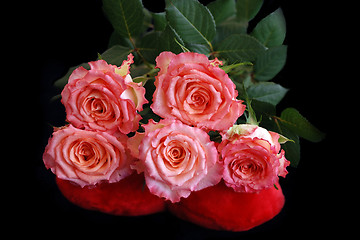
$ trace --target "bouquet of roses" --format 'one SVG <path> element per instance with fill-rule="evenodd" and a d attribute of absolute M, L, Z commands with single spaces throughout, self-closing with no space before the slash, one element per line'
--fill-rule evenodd
<path fill-rule="evenodd" d="M 103 9 L 114 29 L 109 44 L 109 48 L 94 61 L 74 67 L 62 78 L 55 82 L 55 86 L 62 88 L 61 101 L 65 107 L 67 125 L 55 128 L 43 155 L 44 164 L 56 175 L 59 188 L 69 200 L 85 208 L 120 215 L 144 215 L 168 209 L 177 216 L 209 228 L 239 231 L 246 230 L 265 222 L 279 213 L 285 202 L 278 179 L 287 175 L 289 165 L 296 167 L 299 162 L 299 137 L 315 142 L 323 139 L 323 134 L 312 125 L 294 108 L 288 108 L 276 116 L 276 107 L 288 90 L 271 81 L 285 65 L 287 48 L 283 43 L 286 31 L 282 11 L 278 9 L 257 23 L 252 31 L 248 32 L 248 24 L 262 7 L 263 0 L 217 0 L 205 6 L 195 0 L 166 0 L 166 10 L 161 13 L 152 13 L 143 7 L 141 1 L 103 0 Z"/>

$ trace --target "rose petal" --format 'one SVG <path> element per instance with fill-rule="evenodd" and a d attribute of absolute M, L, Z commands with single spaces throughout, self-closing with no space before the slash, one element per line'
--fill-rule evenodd
<path fill-rule="evenodd" d="M 158 76 L 163 75 L 161 74 L 166 74 L 168 67 L 168 66 L 170 62 L 176 55 L 174 53 L 170 52 L 162 52 L 156 59 L 156 68 L 160 68 L 160 70 L 158 74 Z M 155 86 L 157 86 L 156 83 Z"/>
<path fill-rule="evenodd" d="M 115 69 L 115 73 L 120 75 L 121 76 L 125 78 L 129 73 L 130 75 L 130 65 L 135 62 L 133 60 L 134 57 L 131 52 L 128 56 L 127 60 L 125 60 L 123 61 L 121 66 L 120 67 Z"/>

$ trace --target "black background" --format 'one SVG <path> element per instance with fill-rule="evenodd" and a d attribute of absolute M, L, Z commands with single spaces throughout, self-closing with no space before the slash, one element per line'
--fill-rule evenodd
<path fill-rule="evenodd" d="M 83 234 L 104 234 L 118 238 L 164 237 L 172 239 L 253 239 L 258 236 L 265 237 L 288 238 L 304 236 L 311 236 L 315 233 L 333 232 L 337 228 L 332 228 L 333 218 L 338 212 L 334 190 L 337 183 L 332 177 L 333 169 L 328 167 L 335 156 L 327 153 L 332 150 L 333 117 L 336 100 L 332 94 L 333 89 L 328 82 L 335 70 L 331 67 L 333 63 L 328 51 L 328 40 L 336 23 L 329 11 L 329 6 L 315 1 L 296 1 L 266 0 L 260 13 L 250 25 L 250 29 L 260 19 L 279 7 L 283 10 L 287 23 L 287 36 L 285 42 L 288 47 L 288 57 L 286 66 L 275 81 L 290 90 L 285 98 L 278 106 L 278 113 L 287 107 L 295 107 L 311 122 L 327 135 L 326 139 L 319 143 L 311 143 L 305 140 L 301 140 L 301 161 L 299 167 L 295 169 L 290 167 L 288 176 L 280 181 L 286 198 L 285 206 L 281 213 L 272 220 L 249 231 L 237 233 L 209 230 L 181 220 L 166 212 L 142 217 L 124 217 L 107 215 L 102 213 L 84 210 L 68 202 L 57 189 L 52 172 L 45 169 L 42 160 L 42 154 L 52 131 L 50 124 L 57 126 L 62 125 L 65 115 L 64 107 L 58 102 L 50 103 L 50 98 L 60 92 L 52 87 L 53 82 L 64 75 L 69 67 L 97 59 L 97 54 L 106 50 L 112 27 L 103 14 L 101 1 L 87 0 L 75 1 L 48 1 L 29 6 L 30 11 L 24 16 L 25 26 L 31 26 L 28 31 L 21 34 L 21 38 L 31 39 L 31 45 L 26 45 L 26 60 L 29 70 L 35 78 L 28 87 L 36 87 L 38 92 L 31 91 L 30 96 L 33 113 L 27 117 L 31 123 L 20 131 L 26 132 L 27 142 L 34 145 L 26 154 L 25 161 L 21 168 L 28 174 L 27 179 L 16 186 L 16 205 L 14 209 L 18 217 L 15 224 L 27 224 L 35 222 L 31 232 L 41 236 L 47 229 L 53 238 L 58 234 L 77 231 Z M 164 1 L 148 1 L 143 1 L 145 7 L 152 11 L 164 11 Z M 23 111 L 28 109 L 25 104 Z M 34 101 L 37 107 L 33 107 Z M 210 1 L 199 1 L 205 3 Z"/>

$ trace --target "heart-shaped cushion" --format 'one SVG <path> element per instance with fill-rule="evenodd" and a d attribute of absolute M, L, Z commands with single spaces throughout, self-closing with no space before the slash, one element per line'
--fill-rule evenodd
<path fill-rule="evenodd" d="M 144 175 L 135 173 L 116 183 L 103 183 L 90 187 L 86 187 L 82 188 L 78 185 L 69 181 L 57 178 L 56 181 L 60 190 L 65 197 L 74 204 L 86 209 L 95 210 L 114 215 L 133 216 L 145 215 L 163 211 L 165 210 L 165 204 L 164 200 L 150 193 L 145 184 Z"/>
<path fill-rule="evenodd" d="M 231 188 L 227 187 L 222 180 L 219 184 L 196 192 L 192 192 L 188 198 L 182 200 L 178 203 L 172 204 L 168 204 L 168 209 L 176 216 L 180 218 L 211 229 L 233 231 L 245 231 L 255 227 L 275 217 L 281 210 L 284 205 L 285 199 L 279 184 L 277 184 L 278 190 L 274 187 L 255 193 L 244 193 L 236 192 Z"/>

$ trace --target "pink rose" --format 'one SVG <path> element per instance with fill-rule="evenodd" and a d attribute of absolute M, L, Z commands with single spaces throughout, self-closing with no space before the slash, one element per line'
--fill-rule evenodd
<path fill-rule="evenodd" d="M 94 185 L 101 181 L 116 182 L 130 175 L 134 171 L 130 168 L 133 158 L 126 151 L 124 144 L 126 144 L 127 136 L 118 132 L 116 136 L 103 132 L 88 131 L 75 128 L 70 125 L 55 131 L 50 139 L 43 155 L 43 160 L 46 168 L 51 170 L 58 178 L 72 181 L 83 187 L 87 185 Z"/>
<path fill-rule="evenodd" d="M 230 128 L 243 113 L 246 107 L 242 103 L 243 101 L 235 99 L 238 94 L 235 85 L 224 71 L 217 66 L 222 62 L 217 59 L 210 61 L 205 55 L 191 52 L 187 52 L 176 55 L 170 52 L 162 52 L 156 59 L 156 67 L 160 69 L 155 82 L 156 90 L 153 96 L 153 103 L 151 106 L 153 112 L 164 118 L 178 119 L 186 124 L 195 126 L 207 130 L 225 130 Z"/>
<path fill-rule="evenodd" d="M 133 167 L 139 172 L 144 172 L 146 183 L 151 193 L 164 198 L 173 202 L 179 202 L 181 197 L 187 198 L 192 191 L 197 191 L 216 184 L 221 180 L 222 174 L 222 166 L 218 161 L 218 153 L 214 143 L 210 141 L 208 134 L 199 128 L 187 126 L 179 121 L 166 119 L 156 123 L 150 119 L 150 123 L 144 126 L 145 130 L 145 134 L 138 134 L 134 137 L 142 139 L 138 148 L 139 160 Z M 129 141 L 134 143 L 139 142 L 132 139 Z"/>
<path fill-rule="evenodd" d="M 87 70 L 82 67 L 76 68 L 71 75 L 67 84 L 62 92 L 62 102 L 66 108 L 67 120 L 76 127 L 88 130 L 106 131 L 112 133 L 118 130 L 125 134 L 137 130 L 141 116 L 136 112 L 142 110 L 142 106 L 148 101 L 144 98 L 145 90 L 141 85 L 133 82 L 129 73 L 130 64 L 133 63 L 133 56 L 130 54 L 127 61 L 124 61 L 121 67 L 117 68 L 116 66 L 107 64 L 104 60 L 100 60 L 89 63 L 91 70 Z"/>
<path fill-rule="evenodd" d="M 276 183 L 278 182 L 278 176 L 286 177 L 287 172 L 286 168 L 289 164 L 284 155 L 285 154 L 284 149 L 280 151 L 279 134 L 267 131 L 266 129 L 253 125 L 243 124 L 241 125 L 235 125 L 223 136 L 223 140 L 218 147 L 224 166 L 223 178 L 227 186 L 232 188 L 238 192 L 255 192 L 272 187 Z"/>

